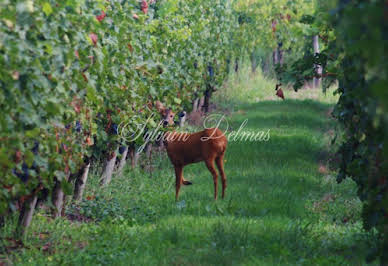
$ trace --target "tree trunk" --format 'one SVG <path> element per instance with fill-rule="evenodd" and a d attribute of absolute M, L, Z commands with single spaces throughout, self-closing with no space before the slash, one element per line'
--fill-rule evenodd
<path fill-rule="evenodd" d="M 279 48 L 278 50 L 278 54 L 279 62 L 280 66 L 283 66 L 284 62 L 284 51 Z"/>
<path fill-rule="evenodd" d="M 283 44 L 282 42 L 278 42 L 277 52 L 278 54 L 278 63 L 281 65 L 279 66 L 283 66 L 284 60 L 284 52 L 282 48 L 283 48 Z"/>
<path fill-rule="evenodd" d="M 255 73 L 258 65 L 255 51 L 254 50 L 251 54 L 251 67 L 252 73 Z"/>
<path fill-rule="evenodd" d="M 238 73 L 239 69 L 239 65 L 238 58 L 236 58 L 235 61 L 235 72 Z"/>
<path fill-rule="evenodd" d="M 152 145 L 151 143 L 147 143 L 145 150 L 146 155 L 147 159 L 151 158 L 152 154 Z"/>
<path fill-rule="evenodd" d="M 134 169 L 136 165 L 135 162 L 135 148 L 131 146 L 130 148 L 129 146 L 129 155 L 131 163 L 131 168 Z"/>
<path fill-rule="evenodd" d="M 197 112 L 198 108 L 199 100 L 197 97 L 193 102 L 193 105 L 192 112 Z"/>
<path fill-rule="evenodd" d="M 197 110 L 202 111 L 204 105 L 205 99 L 204 95 L 203 97 L 200 98 L 198 105 Z"/>
<path fill-rule="evenodd" d="M 74 201 L 81 201 L 83 196 L 84 189 L 85 189 L 89 171 L 91 162 L 89 162 L 84 166 L 82 174 L 78 176 L 76 181 L 75 186 L 73 198 Z"/>
<path fill-rule="evenodd" d="M 228 75 L 230 72 L 230 60 L 231 62 L 230 58 L 227 58 L 226 61 L 226 71 Z"/>
<path fill-rule="evenodd" d="M 262 61 L 262 69 L 264 74 L 267 75 L 270 73 L 271 57 L 271 55 L 268 55 L 264 58 L 266 59 Z"/>
<path fill-rule="evenodd" d="M 276 47 L 275 50 L 273 52 L 273 64 L 275 67 L 278 63 L 279 64 L 278 50 Z"/>
<path fill-rule="evenodd" d="M 30 226 L 35 209 L 38 197 L 37 194 L 25 201 L 24 203 L 19 217 L 19 219 L 18 224 L 20 232 L 23 234 L 25 233 L 27 228 Z"/>
<path fill-rule="evenodd" d="M 322 80 L 320 76 L 322 75 L 322 66 L 320 65 L 314 65 L 314 67 L 316 74 L 320 77 L 314 77 L 313 81 L 313 85 L 316 89 L 317 88 L 321 86 L 321 80 Z M 316 36 L 313 36 L 313 41 L 314 55 L 319 54 L 320 52 L 319 39 L 318 35 L 314 35 Z"/>
<path fill-rule="evenodd" d="M 64 205 L 64 198 L 65 194 L 64 193 L 61 185 L 62 181 L 56 181 L 52 196 L 52 202 L 54 207 L 53 212 L 53 218 L 56 218 L 61 216 L 63 207 Z"/>
<path fill-rule="evenodd" d="M 283 46 L 279 44 L 277 48 L 273 51 L 273 62 L 274 66 L 278 65 L 278 63 L 281 67 L 284 63 L 284 51 L 280 48 Z"/>
<path fill-rule="evenodd" d="M 135 154 L 134 158 L 134 162 L 135 166 L 138 166 L 138 164 L 140 156 L 140 152 L 136 151 Z"/>
<path fill-rule="evenodd" d="M 117 149 L 114 149 L 116 150 L 112 152 L 108 158 L 105 164 L 103 172 L 101 176 L 100 183 L 103 186 L 109 184 L 111 181 L 115 164 L 117 156 Z"/>
<path fill-rule="evenodd" d="M 152 145 L 151 143 L 147 143 L 147 144 L 145 148 L 145 152 L 147 160 L 146 161 L 146 165 L 145 167 L 146 171 L 151 172 L 152 172 Z"/>
<path fill-rule="evenodd" d="M 208 113 L 210 109 L 210 100 L 212 93 L 212 88 L 208 88 L 205 92 L 204 102 L 203 109 L 205 113 Z"/>
<path fill-rule="evenodd" d="M 123 169 L 126 164 L 126 160 L 128 152 L 128 150 L 129 150 L 127 146 L 126 146 L 122 154 L 122 157 L 121 157 L 117 171 L 118 174 L 121 175 Z"/>
<path fill-rule="evenodd" d="M 184 127 L 184 124 L 186 120 L 186 113 L 184 110 L 182 116 L 179 117 L 179 127 L 182 127 L 180 128 Z"/>
<path fill-rule="evenodd" d="M 63 197 L 63 206 L 61 212 L 61 216 L 64 217 L 65 215 L 65 209 L 66 203 L 69 197 L 68 195 L 64 194 Z"/>

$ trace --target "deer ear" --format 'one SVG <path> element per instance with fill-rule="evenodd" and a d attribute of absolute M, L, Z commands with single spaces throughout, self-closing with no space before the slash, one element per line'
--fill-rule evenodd
<path fill-rule="evenodd" d="M 155 104 L 155 106 L 159 113 L 163 115 L 165 114 L 166 109 L 163 104 L 159 101 L 156 101 Z"/>

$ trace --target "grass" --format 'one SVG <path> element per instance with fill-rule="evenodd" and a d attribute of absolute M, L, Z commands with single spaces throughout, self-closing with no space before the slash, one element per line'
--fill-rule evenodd
<path fill-rule="evenodd" d="M 252 104 L 265 101 L 276 101 L 280 99 L 275 96 L 276 92 L 275 89 L 277 81 L 269 77 L 264 77 L 264 76 L 259 67 L 254 75 L 251 73 L 249 64 L 244 64 L 239 74 L 231 73 L 229 80 L 219 92 L 215 96 L 218 103 L 223 107 L 235 108 L 248 103 Z M 289 88 L 282 86 L 284 93 L 285 99 L 307 100 L 309 99 L 322 103 L 335 104 L 338 100 L 338 96 L 333 94 L 336 88 L 332 88 L 325 93 L 320 90 L 303 88 L 296 92 L 289 85 Z"/>
<path fill-rule="evenodd" d="M 227 120 L 235 131 L 244 120 L 249 119 L 245 129 L 253 131 L 270 130 L 270 139 L 266 142 L 230 142 L 227 150 L 225 167 L 228 180 L 227 197 L 223 200 L 213 201 L 213 183 L 209 173 L 202 163 L 186 167 L 184 173 L 186 179 L 193 181 L 194 185 L 182 188 L 179 202 L 175 202 L 173 170 L 165 156 L 158 159 L 155 171 L 150 175 L 140 170 L 126 169 L 123 176 L 114 178 L 111 185 L 105 188 L 99 188 L 97 175 L 92 173 L 84 200 L 80 205 L 68 208 L 68 213 L 78 213 L 91 218 L 88 222 L 76 222 L 63 218 L 52 220 L 42 211 L 35 216 L 31 227 L 24 240 L 24 247 L 3 255 L 3 261 L 18 265 L 80 265 L 259 265 L 363 265 L 366 252 L 373 242 L 373 236 L 364 232 L 360 220 L 361 204 L 356 196 L 356 185 L 350 180 L 337 185 L 334 174 L 328 166 L 327 162 L 334 148 L 328 144 L 334 123 L 327 114 L 335 99 L 315 90 L 306 95 L 299 94 L 299 99 L 273 100 L 265 99 L 274 94 L 273 83 L 259 76 L 246 78 L 234 77 L 228 86 L 227 93 L 215 97 L 224 103 L 222 107 L 232 111 Z M 9 236 L 15 223 L 9 220 L 1 233 L 3 237 Z"/>

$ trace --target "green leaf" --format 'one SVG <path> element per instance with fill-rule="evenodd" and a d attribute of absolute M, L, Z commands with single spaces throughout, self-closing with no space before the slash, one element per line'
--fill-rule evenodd
<path fill-rule="evenodd" d="M 181 104 L 182 101 L 180 101 L 182 100 L 176 97 L 174 97 L 173 101 L 177 104 Z"/>
<path fill-rule="evenodd" d="M 73 188 L 72 187 L 71 183 L 65 180 L 64 179 L 61 183 L 61 187 L 65 195 L 72 195 Z"/>
<path fill-rule="evenodd" d="M 49 16 L 53 11 L 52 8 L 50 4 L 46 2 L 46 3 L 43 4 L 43 12 L 47 15 L 45 16 Z"/>
<path fill-rule="evenodd" d="M 35 138 L 39 135 L 40 131 L 40 129 L 39 128 L 35 128 L 27 131 L 25 131 L 25 136 L 28 138 Z"/>
<path fill-rule="evenodd" d="M 54 175 L 57 179 L 57 180 L 61 181 L 65 179 L 66 176 L 64 172 L 62 171 L 56 170 L 55 172 L 54 170 Z"/>

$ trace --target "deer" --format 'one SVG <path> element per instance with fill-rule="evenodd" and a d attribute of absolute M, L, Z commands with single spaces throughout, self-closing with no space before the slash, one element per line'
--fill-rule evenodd
<path fill-rule="evenodd" d="M 222 198 L 224 198 L 227 185 L 227 180 L 224 169 L 224 157 L 227 146 L 227 139 L 221 130 L 217 128 L 210 128 L 194 133 L 179 133 L 175 131 L 168 131 L 165 135 L 163 139 L 164 146 L 166 147 L 167 154 L 175 170 L 176 183 L 176 201 L 178 201 L 181 185 L 191 185 L 192 182 L 185 180 L 183 176 L 183 168 L 187 165 L 204 161 L 213 178 L 214 186 L 214 200 L 217 200 L 218 190 L 218 174 L 214 165 L 215 162 L 222 180 Z M 157 101 L 155 105 L 162 118 L 162 122 L 165 127 L 174 125 L 174 120 L 175 114 L 171 108 L 165 108 L 161 102 Z"/>

